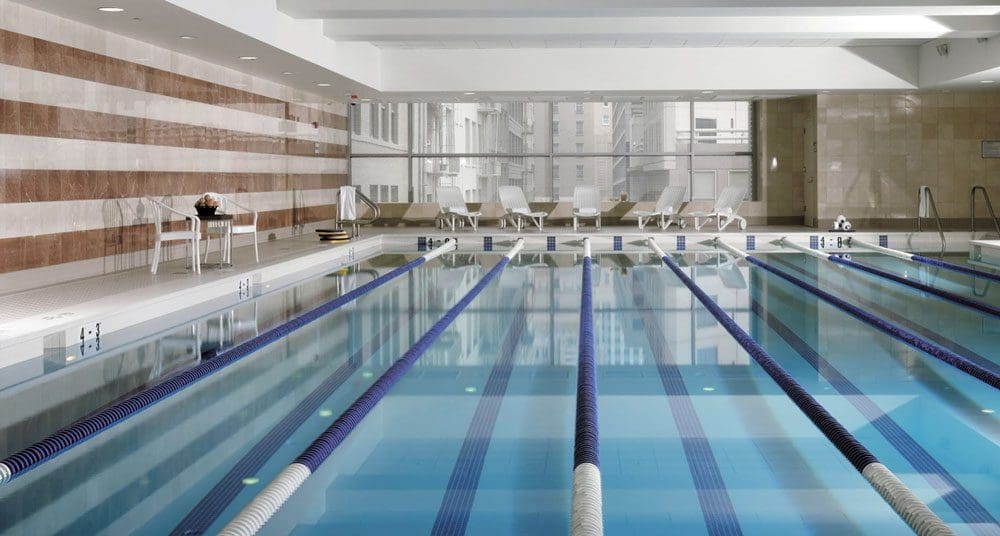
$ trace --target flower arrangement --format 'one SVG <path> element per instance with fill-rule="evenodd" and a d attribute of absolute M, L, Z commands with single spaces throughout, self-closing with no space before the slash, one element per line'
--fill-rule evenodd
<path fill-rule="evenodd" d="M 206 215 L 214 215 L 220 204 L 219 200 L 207 194 L 195 201 L 195 208 L 198 214 L 203 216 Z"/>

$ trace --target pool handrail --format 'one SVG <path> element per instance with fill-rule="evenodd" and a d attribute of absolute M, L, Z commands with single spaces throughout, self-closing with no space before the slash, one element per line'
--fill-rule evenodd
<path fill-rule="evenodd" d="M 604 534 L 600 463 L 594 325 L 593 315 L 592 262 L 590 238 L 583 238 L 584 255 L 582 269 L 576 408 L 571 528 L 571 536 L 599 536 Z"/>
<path fill-rule="evenodd" d="M 457 242 L 447 238 L 445 243 L 428 253 L 394 269 L 377 279 L 362 285 L 288 321 L 248 340 L 180 373 L 165 379 L 106 407 L 101 410 L 70 425 L 27 447 L 0 460 L 0 486 L 5 483 L 127 419 L 137 413 L 236 362 L 345 305 L 432 259 L 457 248 Z"/>
<path fill-rule="evenodd" d="M 934 536 L 955 533 L 891 471 L 884 465 L 813 397 L 751 336 L 744 330 L 675 263 L 656 243 L 651 236 L 648 240 L 649 246 L 738 343 L 767 373 L 779 386 L 789 398 L 848 460 L 852 465 L 919 536 Z M 716 239 L 719 246 L 750 261 L 756 260 L 751 256 Z"/>
<path fill-rule="evenodd" d="M 398 359 L 318 437 L 291 463 L 287 466 L 230 521 L 218 534 L 226 536 L 252 536 L 261 530 L 267 522 L 308 478 L 319 468 L 368 414 L 411 368 L 456 318 L 502 271 L 524 246 L 524 238 L 518 238 L 517 242 L 485 276 L 451 308 L 412 346 Z"/>

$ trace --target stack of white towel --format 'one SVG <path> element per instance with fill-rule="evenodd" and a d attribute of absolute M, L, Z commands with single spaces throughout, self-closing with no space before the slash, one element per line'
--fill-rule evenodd
<path fill-rule="evenodd" d="M 839 215 L 836 219 L 832 230 L 839 231 L 849 231 L 853 230 L 853 226 L 849 220 L 843 215 Z"/>

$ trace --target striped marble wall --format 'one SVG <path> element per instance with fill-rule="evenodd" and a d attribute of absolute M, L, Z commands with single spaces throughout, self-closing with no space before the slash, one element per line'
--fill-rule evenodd
<path fill-rule="evenodd" d="M 347 182 L 347 111 L 344 103 L 328 103 L 315 96 L 158 47 L 61 18 L 6 0 L 0 0 L 0 274 L 90 260 L 84 272 L 99 273 L 147 264 L 153 235 L 143 196 L 163 197 L 174 206 L 188 211 L 202 191 L 228 193 L 259 211 L 262 234 L 287 235 L 293 228 L 333 218 L 337 188 Z"/>

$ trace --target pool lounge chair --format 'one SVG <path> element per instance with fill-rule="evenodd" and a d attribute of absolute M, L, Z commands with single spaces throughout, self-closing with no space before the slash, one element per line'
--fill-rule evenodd
<path fill-rule="evenodd" d="M 452 186 L 440 187 L 437 190 L 437 198 L 440 209 L 438 220 L 440 224 L 450 225 L 452 231 L 454 232 L 458 223 L 464 221 L 463 218 L 468 221 L 474 231 L 478 229 L 479 218 L 481 217 L 481 213 L 468 211 L 464 198 L 460 189 Z"/>
<path fill-rule="evenodd" d="M 537 211 L 532 211 L 521 188 L 517 186 L 501 186 L 499 189 L 499 197 L 505 213 L 504 217 L 501 220 L 501 227 L 505 227 L 508 220 L 512 222 L 519 233 L 527 220 L 537 226 L 539 230 L 543 230 L 544 218 L 549 215 L 547 212 Z"/>
<path fill-rule="evenodd" d="M 595 220 L 597 230 L 601 230 L 601 215 L 599 201 L 599 197 L 597 189 L 592 187 L 576 187 L 574 190 L 573 205 L 573 221 L 574 231 L 578 231 L 580 219 L 591 219 Z"/>
<path fill-rule="evenodd" d="M 679 215 L 680 209 L 687 191 L 686 186 L 668 186 L 662 192 L 653 211 L 636 211 L 639 231 L 643 230 L 645 225 L 658 216 L 659 220 L 658 226 L 664 230 L 668 228 L 670 224 L 675 223 L 674 217 Z M 686 222 L 682 219 L 675 221 L 679 227 L 683 228 Z"/>
<path fill-rule="evenodd" d="M 719 231 L 724 229 L 734 221 L 738 222 L 738 227 L 741 231 L 747 228 L 747 221 L 737 213 L 747 193 L 747 188 L 743 186 L 728 186 L 722 190 L 716 201 L 715 205 L 711 212 L 693 212 L 686 215 L 693 218 L 695 229 L 699 230 L 713 218 L 717 219 L 717 226 Z"/>

